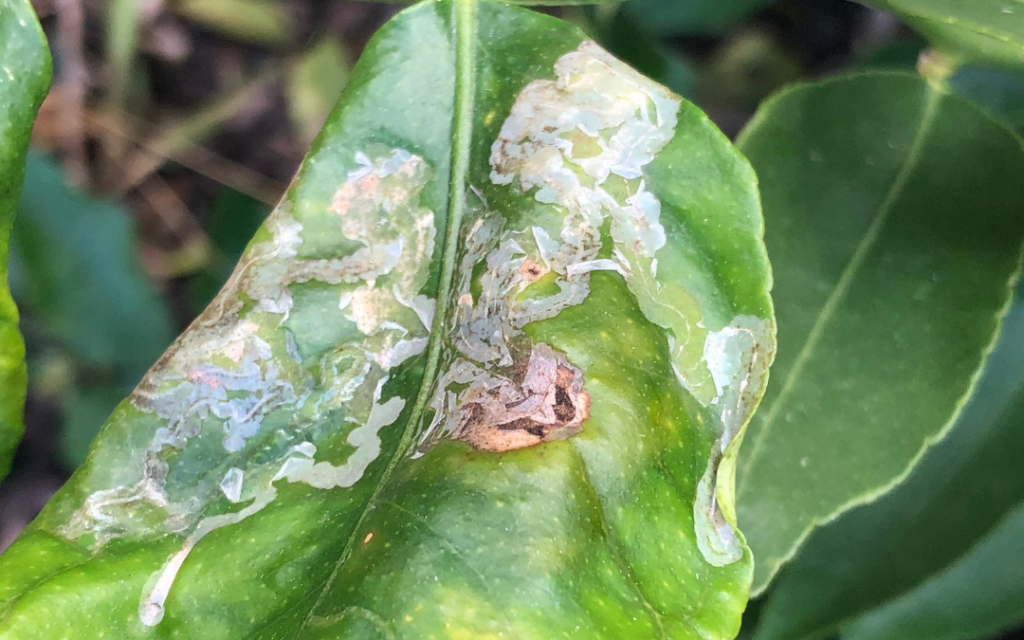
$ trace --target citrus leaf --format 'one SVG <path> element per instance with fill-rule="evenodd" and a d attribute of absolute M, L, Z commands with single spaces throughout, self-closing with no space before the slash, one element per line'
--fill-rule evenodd
<path fill-rule="evenodd" d="M 996 68 L 980 64 L 968 64 L 956 67 L 947 82 L 950 90 L 977 104 L 999 120 L 1009 129 L 1019 134 L 1024 130 L 1024 72 Z M 914 71 L 922 54 L 927 49 L 927 43 L 916 35 L 909 35 L 889 42 L 885 45 L 860 56 L 854 66 L 859 70 L 893 70 Z"/>
<path fill-rule="evenodd" d="M 760 395 L 774 348 L 768 270 L 754 176 L 749 166 L 703 114 L 588 42 L 575 28 L 547 16 L 495 3 L 431 1 L 402 12 L 374 37 L 285 198 L 256 235 L 222 292 L 107 422 L 79 471 L 0 561 L 0 637 L 49 639 L 105 633 L 112 637 L 246 638 L 552 638 L 584 631 L 591 638 L 732 638 L 747 598 L 752 559 L 734 525 L 732 468 L 744 425 Z"/>
<path fill-rule="evenodd" d="M 754 589 L 759 592 L 814 528 L 853 506 L 873 500 L 904 477 L 926 448 L 946 434 L 971 390 L 1009 301 L 1009 284 L 1019 271 L 1024 225 L 1017 185 L 1024 179 L 1024 156 L 1019 139 L 964 99 L 941 92 L 912 74 L 872 73 L 798 86 L 767 102 L 743 135 L 741 145 L 760 175 L 768 229 L 767 242 L 774 269 L 782 348 L 764 407 L 751 426 L 751 442 L 741 463 L 738 493 L 739 516 L 758 562 Z"/>
<path fill-rule="evenodd" d="M 970 66 L 958 70 L 956 74 L 950 78 L 950 88 L 954 91 L 978 104 L 1000 120 L 1010 129 L 1018 133 L 1024 132 L 1024 73 L 1016 73 L 978 66 Z"/>
<path fill-rule="evenodd" d="M 912 591 L 940 593 L 936 585 L 949 580 L 941 574 L 956 563 L 971 565 L 971 550 L 996 531 L 1002 521 L 1013 521 L 1012 512 L 1024 503 L 1024 476 L 1018 460 L 1024 447 L 1024 303 L 1024 286 L 1019 287 L 1015 306 L 1004 323 L 1001 338 L 967 407 L 948 437 L 930 450 L 905 482 L 877 502 L 853 510 L 813 534 L 792 563 L 782 571 L 762 611 L 758 640 L 824 638 L 852 625 L 851 633 L 858 638 L 891 617 L 900 600 L 922 600 L 922 595 L 909 595 Z M 976 595 L 944 603 L 945 610 L 959 621 L 946 629 L 958 629 L 959 637 L 983 637 L 998 629 L 1001 620 L 991 616 L 996 598 L 978 599 L 977 594 L 1009 593 L 1012 586 L 998 579 L 1000 572 L 978 571 L 959 583 Z M 1009 607 L 1010 623 L 1024 618 L 1024 609 Z M 1019 544 L 1016 562 L 1007 554 L 1004 563 L 1020 566 L 1024 561 Z M 886 637 L 908 637 L 909 629 Z M 940 632 L 926 637 L 943 637 Z"/>
<path fill-rule="evenodd" d="M 0 0 L 0 480 L 7 474 L 12 456 L 23 431 L 22 415 L 27 380 L 24 358 L 24 344 L 18 329 L 18 313 L 7 286 L 8 245 L 24 174 L 24 161 L 36 112 L 48 88 L 50 79 L 50 59 L 45 40 L 28 0 Z"/>
<path fill-rule="evenodd" d="M 856 0 L 869 6 L 894 12 L 939 48 L 967 59 L 1020 68 L 1024 66 L 1024 5 L 1018 0 Z"/>

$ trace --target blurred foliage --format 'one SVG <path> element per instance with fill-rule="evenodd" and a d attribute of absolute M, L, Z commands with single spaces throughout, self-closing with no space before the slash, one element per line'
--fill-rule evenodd
<path fill-rule="evenodd" d="M 191 293 L 193 313 L 197 314 L 208 305 L 230 275 L 243 251 L 270 211 L 272 207 L 251 197 L 228 188 L 220 189 L 212 204 L 210 217 L 207 226 L 207 234 L 213 249 L 212 254 L 205 268 L 196 275 L 192 283 Z"/>
<path fill-rule="evenodd" d="M 758 10 L 773 4 L 774 0 L 689 0 L 669 2 L 662 0 L 632 0 L 624 5 L 624 10 L 644 32 L 657 35 L 702 34 L 716 35 L 724 33 L 737 23 Z"/>
<path fill-rule="evenodd" d="M 1024 69 L 1024 9 L 1019 2 L 1007 0 L 859 0 L 873 7 L 894 12 L 925 37 L 938 49 L 952 56 L 965 61 L 990 63 L 1017 69 Z"/>
<path fill-rule="evenodd" d="M 1019 133 L 1024 132 L 1024 73 L 974 64 L 969 64 L 958 68 L 949 80 L 950 89 L 977 104 L 1001 121 L 1009 128 Z M 881 46 L 866 51 L 854 61 L 854 69 L 885 69 L 913 71 L 928 44 L 921 38 L 909 34 L 895 38 Z"/>
<path fill-rule="evenodd" d="M 67 183 L 64 174 L 53 161 L 35 152 L 28 157 L 25 186 L 18 207 L 11 248 L 11 288 L 24 314 L 23 327 L 29 337 L 30 387 L 57 401 L 64 416 L 62 450 L 72 467 L 83 459 L 85 448 L 106 416 L 169 344 L 175 333 L 165 301 L 142 270 L 136 251 L 136 237 L 130 214 L 121 202 L 93 198 Z"/>
<path fill-rule="evenodd" d="M 702 74 L 700 95 L 705 99 L 727 104 L 733 104 L 745 109 L 753 109 L 769 94 L 776 89 L 800 78 L 804 74 L 800 64 L 766 31 L 755 29 L 746 29 L 733 34 L 713 54 Z"/>
<path fill-rule="evenodd" d="M 18 208 L 11 253 L 12 288 L 20 304 L 32 315 L 29 321 L 42 327 L 45 336 L 60 345 L 75 358 L 94 367 L 145 370 L 162 352 L 174 334 L 164 301 L 142 271 L 136 253 L 132 219 L 122 203 L 92 198 L 66 183 L 60 169 L 50 160 L 34 152 L 28 159 L 26 184 Z"/>
<path fill-rule="evenodd" d="M 246 42 L 269 46 L 281 46 L 293 38 L 296 30 L 295 25 L 286 3 L 275 0 L 178 0 L 170 4 L 171 8 L 178 14 L 226 37 L 240 39 Z"/>
<path fill-rule="evenodd" d="M 739 469 L 737 503 L 745 534 L 758 559 L 753 590 L 759 594 L 814 528 L 859 504 L 875 500 L 901 481 L 929 447 L 946 435 L 975 386 L 979 370 L 992 347 L 1019 271 L 1024 232 L 1019 185 L 1024 182 L 1024 154 L 1019 139 L 969 102 L 935 87 L 911 73 L 871 72 L 793 86 L 764 104 L 738 142 L 759 175 L 766 222 L 766 242 L 774 273 L 780 347 L 761 409 L 754 417 Z"/>

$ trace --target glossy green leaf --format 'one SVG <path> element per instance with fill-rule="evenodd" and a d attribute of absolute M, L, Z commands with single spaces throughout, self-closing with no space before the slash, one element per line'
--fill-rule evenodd
<path fill-rule="evenodd" d="M 995 529 L 1015 520 L 1012 512 L 1024 505 L 1024 474 L 1019 457 L 1024 448 L 1024 317 L 1024 286 L 1018 287 L 1017 302 L 1004 323 L 1001 339 L 971 400 L 949 436 L 929 451 L 905 482 L 877 502 L 855 509 L 813 534 L 792 563 L 780 575 L 763 609 L 757 640 L 784 640 L 828 637 L 875 609 L 849 631 L 857 638 L 901 607 L 900 600 L 922 600 L 922 595 L 908 595 L 912 591 L 940 593 L 951 592 L 942 573 L 957 562 L 969 567 L 974 561 L 967 557 L 987 537 L 1000 538 Z M 994 603 L 1016 587 L 998 579 L 1003 574 L 979 569 L 958 579 L 957 586 L 989 598 L 966 597 L 944 605 L 948 613 L 957 619 L 958 637 L 983 637 L 1008 621 L 991 616 Z M 1006 555 L 1005 564 L 1024 566 L 1024 548 L 1018 543 L 1015 556 Z M 1024 609 L 1011 607 L 1009 623 L 1024 618 Z M 887 637 L 909 637 L 901 631 Z M 1005 598 L 1020 604 L 1024 598 Z M 939 617 L 947 625 L 949 615 Z"/>
<path fill-rule="evenodd" d="M 22 419 L 26 382 L 23 341 L 18 329 L 18 313 L 7 286 L 8 246 L 17 203 L 24 175 L 24 161 L 35 116 L 50 83 L 50 59 L 45 40 L 28 0 L 0 0 L 0 479 L 6 476 L 14 450 L 20 440 L 23 428 Z"/>
<path fill-rule="evenodd" d="M 968 64 L 956 68 L 948 79 L 949 89 L 977 104 L 1001 121 L 1010 129 L 1020 133 L 1024 130 L 1024 72 L 998 69 L 978 64 Z M 927 43 L 919 37 L 912 35 L 898 38 L 860 57 L 854 66 L 859 70 L 897 70 L 914 71 L 922 53 L 927 49 Z"/>
<path fill-rule="evenodd" d="M 915 75 L 894 73 L 872 73 L 798 86 L 766 103 L 742 137 L 741 147 L 758 171 L 766 213 L 767 242 L 775 273 L 781 350 L 764 406 L 755 419 L 740 468 L 738 499 L 739 516 L 758 563 L 754 590 L 761 590 L 812 529 L 853 506 L 876 498 L 905 476 L 926 448 L 945 434 L 969 394 L 1009 300 L 1008 282 L 1019 272 L 1024 228 L 1019 187 L 1024 179 L 1024 156 L 1019 139 L 969 102 L 935 89 Z"/>
<path fill-rule="evenodd" d="M 12 239 L 12 283 L 16 297 L 43 334 L 79 361 L 101 368 L 126 368 L 139 377 L 170 343 L 174 336 L 169 313 L 159 294 L 142 269 L 137 253 L 130 214 L 122 204 L 95 198 L 68 184 L 60 168 L 51 160 L 37 153 L 28 155 L 25 186 L 17 208 L 18 216 Z"/>
<path fill-rule="evenodd" d="M 732 469 L 742 429 L 761 393 L 774 348 L 768 270 L 754 176 L 749 166 L 700 111 L 611 57 L 573 28 L 547 16 L 495 3 L 433 1 L 405 10 L 374 37 L 284 200 L 256 235 L 221 294 L 159 362 L 105 426 L 84 464 L 19 541 L 0 558 L 0 638 L 56 639 L 105 632 L 110 637 L 366 639 L 732 638 L 747 598 L 752 559 L 734 525 Z"/>
<path fill-rule="evenodd" d="M 983 61 L 1020 68 L 1024 66 L 1024 5 L 1018 0 L 856 0 L 862 3 L 876 8 L 893 12 L 944 51 L 972 60 Z"/>

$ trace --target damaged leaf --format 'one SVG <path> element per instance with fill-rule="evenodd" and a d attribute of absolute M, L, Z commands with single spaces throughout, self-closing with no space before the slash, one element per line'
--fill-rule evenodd
<path fill-rule="evenodd" d="M 56 639 L 104 632 L 112 637 L 245 638 L 556 638 L 586 631 L 590 638 L 732 638 L 747 600 L 752 558 L 734 524 L 732 467 L 745 425 L 761 394 L 775 345 L 755 176 L 748 165 L 699 110 L 618 61 L 564 22 L 502 4 L 461 0 L 424 3 L 404 11 L 375 36 L 286 196 L 257 233 L 221 293 L 159 361 L 106 424 L 76 475 L 0 560 L 0 638 Z"/>
<path fill-rule="evenodd" d="M 18 313 L 8 288 L 8 253 L 16 206 L 23 182 L 25 160 L 33 122 L 50 82 L 50 58 L 45 39 L 28 0 L 0 0 L 0 481 L 8 473 L 10 462 L 23 430 L 22 415 L 27 382 L 24 358 L 24 344 L 18 328 Z"/>

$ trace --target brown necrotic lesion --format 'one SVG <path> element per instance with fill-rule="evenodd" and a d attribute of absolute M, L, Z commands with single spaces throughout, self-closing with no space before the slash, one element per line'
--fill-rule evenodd
<path fill-rule="evenodd" d="M 532 446 L 543 442 L 568 438 L 580 432 L 584 421 L 589 415 L 589 396 L 583 389 L 584 381 L 582 372 L 567 361 L 564 355 L 542 343 L 533 346 L 527 359 L 517 364 L 509 377 L 487 374 L 481 370 L 479 378 L 459 394 L 452 438 L 466 442 L 476 449 L 486 451 L 507 451 Z"/>

